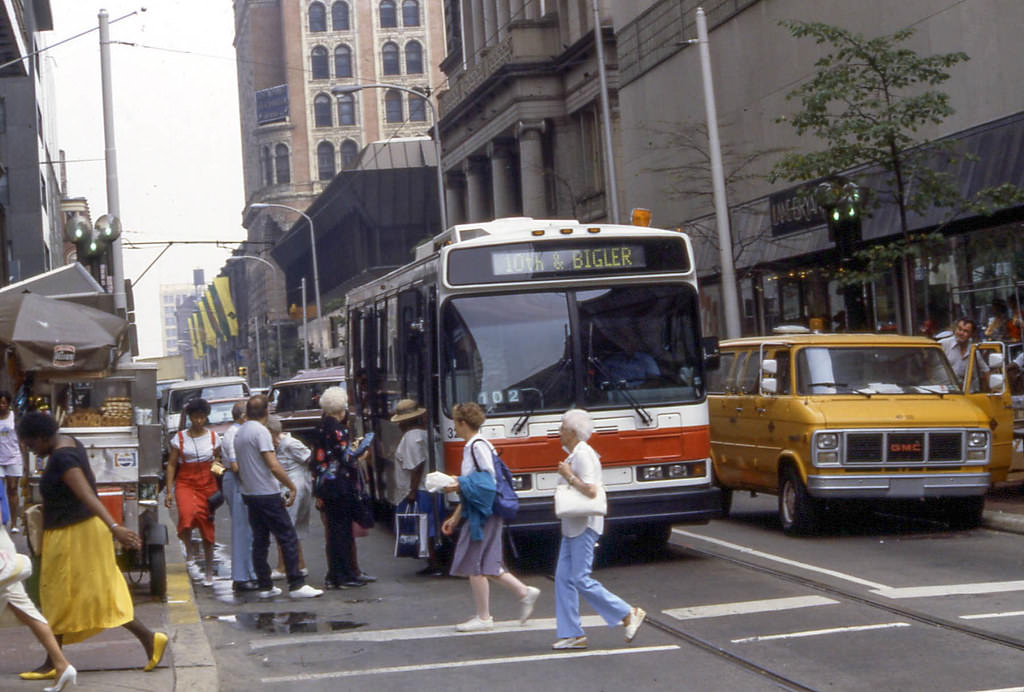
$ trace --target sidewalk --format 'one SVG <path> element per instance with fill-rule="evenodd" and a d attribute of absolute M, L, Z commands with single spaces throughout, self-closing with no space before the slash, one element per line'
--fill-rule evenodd
<path fill-rule="evenodd" d="M 983 516 L 982 525 L 991 529 L 1024 534 L 1024 484 L 1017 482 L 1001 484 L 990 490 L 986 497 L 985 509 Z"/>

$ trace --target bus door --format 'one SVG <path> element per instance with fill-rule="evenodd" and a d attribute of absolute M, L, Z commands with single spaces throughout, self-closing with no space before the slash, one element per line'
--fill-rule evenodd
<path fill-rule="evenodd" d="M 965 390 L 970 400 L 989 417 L 992 442 L 990 464 L 991 482 L 1000 482 L 1005 480 L 1011 464 L 1013 436 L 1013 412 L 1011 395 L 1006 377 L 1005 346 L 1000 342 L 983 342 L 972 346 L 972 353 L 965 376 Z"/>

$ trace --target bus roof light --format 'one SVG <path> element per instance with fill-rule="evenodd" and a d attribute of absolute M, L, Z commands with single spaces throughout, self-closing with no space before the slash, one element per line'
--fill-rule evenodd
<path fill-rule="evenodd" d="M 531 235 L 536 236 L 543 236 L 545 232 L 544 230 L 533 230 L 532 232 L 531 230 Z"/>
<path fill-rule="evenodd" d="M 632 225 L 645 227 L 650 226 L 651 220 L 651 212 L 649 209 L 641 208 L 634 208 L 631 212 L 631 221 Z"/>
<path fill-rule="evenodd" d="M 596 234 L 601 232 L 601 229 L 598 227 L 587 227 L 587 232 L 592 234 Z"/>
<path fill-rule="evenodd" d="M 564 235 L 568 235 L 573 233 L 573 229 L 571 228 L 560 228 L 559 232 Z"/>

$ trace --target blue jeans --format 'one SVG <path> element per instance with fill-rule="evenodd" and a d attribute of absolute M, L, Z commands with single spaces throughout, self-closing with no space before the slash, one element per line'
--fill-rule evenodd
<path fill-rule="evenodd" d="M 586 529 L 581 535 L 571 538 L 562 536 L 555 577 L 556 619 L 558 639 L 584 636 L 580 620 L 579 598 L 581 594 L 588 604 L 612 627 L 618 624 L 630 613 L 631 607 L 619 597 L 609 591 L 591 576 L 594 551 L 599 535 L 591 529 Z"/>
<path fill-rule="evenodd" d="M 239 481 L 235 473 L 227 470 L 223 475 L 223 484 L 222 491 L 230 511 L 232 530 L 231 536 L 232 580 L 238 582 L 255 581 L 256 577 L 252 562 L 252 534 L 248 516 L 248 510 L 242 498 Z"/>

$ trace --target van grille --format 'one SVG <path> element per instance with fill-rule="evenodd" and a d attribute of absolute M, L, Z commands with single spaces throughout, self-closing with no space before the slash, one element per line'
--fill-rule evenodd
<path fill-rule="evenodd" d="M 867 463 L 891 463 L 898 464 L 920 462 L 960 462 L 964 457 L 963 445 L 963 432 L 935 431 L 914 431 L 880 432 L 845 433 L 845 462 L 854 464 Z"/>

